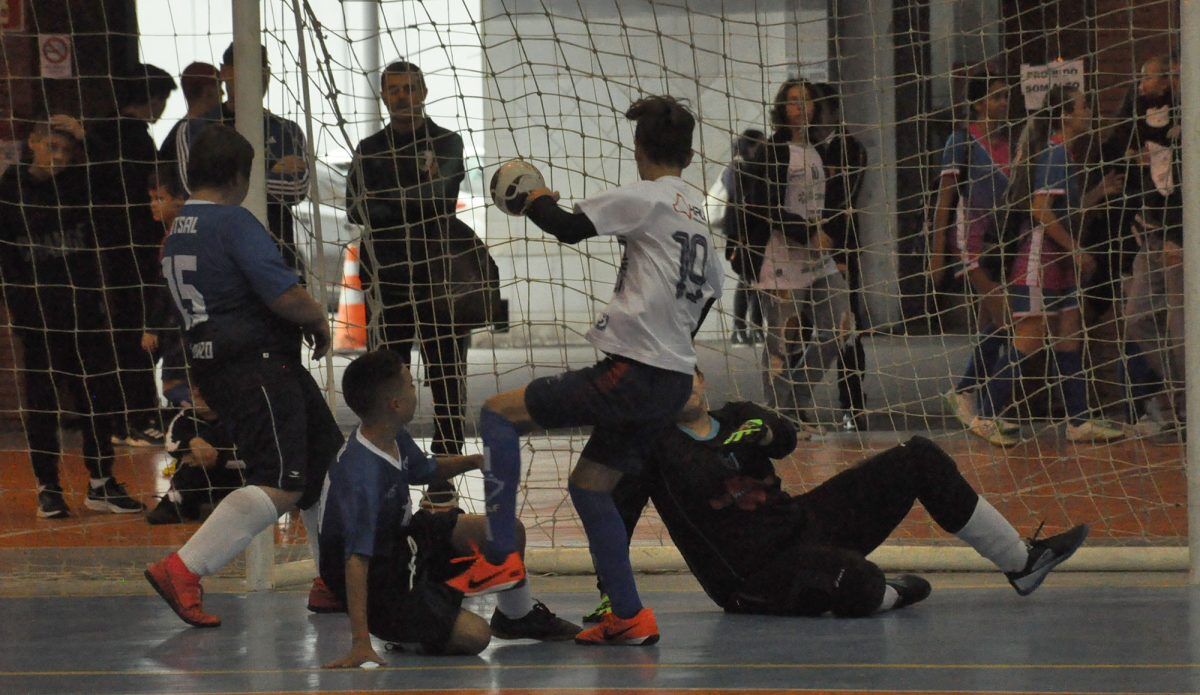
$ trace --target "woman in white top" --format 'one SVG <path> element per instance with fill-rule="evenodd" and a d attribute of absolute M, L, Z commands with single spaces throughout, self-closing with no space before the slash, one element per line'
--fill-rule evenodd
<path fill-rule="evenodd" d="M 795 78 L 784 83 L 777 93 L 770 117 L 775 130 L 758 162 L 749 168 L 747 198 L 748 225 L 760 227 L 758 233 L 750 236 L 763 243 L 756 287 L 760 290 L 767 338 L 763 356 L 766 403 L 798 421 L 803 432 L 820 433 L 812 392 L 832 367 L 853 324 L 847 285 L 832 257 L 833 244 L 821 227 L 825 198 L 826 176 L 824 162 L 810 138 L 815 115 L 815 90 L 809 82 Z M 811 340 L 805 346 L 801 334 L 803 326 L 812 327 Z"/>

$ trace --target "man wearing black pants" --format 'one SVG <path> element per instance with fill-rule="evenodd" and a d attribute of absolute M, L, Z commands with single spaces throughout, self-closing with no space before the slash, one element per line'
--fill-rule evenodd
<path fill-rule="evenodd" d="M 124 408 L 117 419 L 114 443 L 136 446 L 162 446 L 163 428 L 152 359 L 141 346 L 141 336 L 147 327 L 149 295 L 162 277 L 157 261 L 164 228 L 152 218 L 147 181 L 155 170 L 157 153 L 148 128 L 159 119 L 170 94 L 177 88 L 174 79 L 159 67 L 139 64 L 132 74 L 115 79 L 119 110 L 112 116 L 89 125 L 88 164 L 94 180 L 105 181 L 97 200 L 97 225 L 102 251 L 106 296 L 117 362 L 117 378 Z"/>
<path fill-rule="evenodd" d="M 792 424 L 754 403 L 737 402 L 709 412 L 704 394 L 704 377 L 697 373 L 692 394 L 673 431 L 661 439 L 641 476 L 625 476 L 613 494 L 630 533 L 648 499 L 653 500 L 676 546 L 710 598 L 729 612 L 813 617 L 828 612 L 841 617 L 859 617 L 916 603 L 929 595 L 929 583 L 913 574 L 889 578 L 865 557 L 891 534 L 918 500 L 942 529 L 957 536 L 1006 573 L 1008 580 L 1021 596 L 1034 592 L 1052 568 L 1069 558 L 1087 537 L 1085 524 L 1058 535 L 1026 543 L 1000 514 L 971 488 L 952 459 L 933 442 L 917 436 L 842 472 L 805 494 L 793 496 L 782 490 L 771 459 L 787 456 L 797 442 Z"/>
<path fill-rule="evenodd" d="M 4 297 L 14 335 L 23 347 L 24 361 L 21 377 L 22 417 L 38 487 L 38 517 L 63 518 L 70 516 L 59 477 L 59 417 L 65 408 L 59 403 L 58 388 L 64 385 L 71 393 L 82 418 L 83 456 L 91 479 L 85 505 L 91 510 L 133 514 L 143 509 L 113 477 L 112 416 L 122 407 L 112 374 L 115 360 L 103 295 L 100 256 L 91 210 L 91 187 L 81 162 L 85 130 L 74 118 L 55 116 L 35 126 L 28 139 L 32 161 L 11 167 L 0 180 L 0 265 Z"/>
<path fill-rule="evenodd" d="M 457 223 L 455 216 L 459 187 L 464 177 L 463 140 L 459 135 L 439 126 L 423 114 L 427 88 L 418 66 L 403 61 L 390 64 L 381 76 L 381 92 L 392 119 L 384 129 L 359 142 L 347 181 L 348 220 L 364 226 L 363 281 L 368 301 L 371 349 L 391 349 L 409 364 L 414 340 L 420 349 L 426 380 L 433 395 L 435 434 L 430 451 L 436 455 L 459 455 L 463 445 L 466 365 L 469 331 L 454 324 L 444 283 L 451 260 L 445 244 Z M 452 484 L 437 479 L 429 485 L 422 507 L 438 510 L 454 508 L 458 499 Z"/>

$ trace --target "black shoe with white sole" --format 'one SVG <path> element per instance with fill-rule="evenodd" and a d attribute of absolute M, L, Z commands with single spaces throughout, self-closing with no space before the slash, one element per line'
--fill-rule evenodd
<path fill-rule="evenodd" d="M 133 513 L 141 513 L 144 509 L 144 505 L 130 496 L 123 486 L 110 477 L 106 479 L 104 484 L 100 488 L 89 487 L 85 503 L 86 508 L 95 511 L 110 512 L 118 514 Z"/>
<path fill-rule="evenodd" d="M 1084 544 L 1090 529 L 1085 523 L 1060 534 L 1039 540 L 1036 532 L 1029 542 L 1029 553 L 1027 563 L 1024 569 L 1018 572 L 1006 573 L 1006 577 L 1020 596 L 1027 596 L 1037 589 L 1045 579 L 1049 572 L 1072 556 Z"/>
<path fill-rule="evenodd" d="M 57 485 L 46 485 L 38 487 L 38 508 L 37 515 L 41 518 L 56 519 L 69 517 L 70 515 L 61 486 Z"/>
<path fill-rule="evenodd" d="M 494 611 L 490 624 L 493 635 L 501 639 L 533 639 L 543 641 L 565 641 L 573 639 L 582 630 L 579 626 L 558 617 L 539 601 L 535 601 L 533 607 L 527 615 L 518 619 L 509 618 L 498 609 Z"/>
<path fill-rule="evenodd" d="M 931 586 L 929 582 L 920 576 L 911 574 L 906 574 L 886 579 L 885 583 L 896 591 L 898 595 L 898 599 L 892 607 L 893 610 L 903 608 L 925 600 L 931 593 Z"/>

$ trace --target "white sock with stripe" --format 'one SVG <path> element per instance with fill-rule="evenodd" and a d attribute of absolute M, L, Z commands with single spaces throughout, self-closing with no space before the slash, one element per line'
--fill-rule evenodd
<path fill-rule="evenodd" d="M 251 485 L 235 490 L 223 499 L 205 522 L 178 552 L 180 558 L 189 570 L 202 576 L 210 575 L 220 570 L 246 548 L 256 535 L 276 522 L 280 515 L 270 497 L 260 487 Z"/>

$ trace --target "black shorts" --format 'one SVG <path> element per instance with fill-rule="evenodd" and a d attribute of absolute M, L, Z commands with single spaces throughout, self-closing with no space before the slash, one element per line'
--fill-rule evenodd
<path fill-rule="evenodd" d="M 371 634 L 385 641 L 405 644 L 418 643 L 429 653 L 438 653 L 444 650 L 460 612 L 464 595 L 443 583 L 457 571 L 449 561 L 456 555 L 452 545 L 452 536 L 460 511 L 432 515 L 422 510 L 414 514 L 408 525 L 388 539 L 384 546 L 386 551 L 371 558 L 368 581 L 368 626 Z M 410 538 L 416 545 L 415 561 L 409 542 Z"/>
<path fill-rule="evenodd" d="M 626 473 L 635 473 L 640 470 L 645 447 L 655 440 L 657 432 L 672 425 L 691 394 L 693 375 L 649 366 L 620 356 L 610 356 L 590 367 L 532 381 L 525 390 L 525 405 L 533 420 L 544 429 L 593 426 L 593 433 L 580 456 Z"/>
<path fill-rule="evenodd" d="M 306 369 L 297 361 L 270 356 L 263 358 L 254 358 L 196 371 L 195 379 L 204 398 L 227 426 L 245 464 L 247 484 L 303 492 L 297 506 L 305 510 L 319 499 L 326 472 L 345 441 L 318 386 Z"/>

